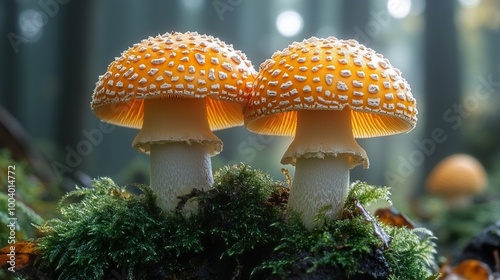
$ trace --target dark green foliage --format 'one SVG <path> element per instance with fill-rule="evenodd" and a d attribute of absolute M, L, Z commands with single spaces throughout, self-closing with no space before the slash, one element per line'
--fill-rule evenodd
<path fill-rule="evenodd" d="M 387 188 L 378 188 L 362 183 L 355 183 L 351 187 L 344 212 L 349 218 L 332 221 L 327 219 L 319 214 L 317 219 L 325 222 L 307 232 L 296 213 L 286 224 L 286 234 L 282 239 L 280 245 L 276 247 L 272 258 L 256 269 L 253 273 L 267 272 L 274 279 L 300 277 L 307 274 L 315 275 L 320 278 L 328 276 L 328 279 L 343 279 L 351 277 L 358 279 L 425 279 L 432 276 L 435 250 L 431 233 L 422 229 L 410 229 L 379 225 L 392 239 L 388 248 L 384 248 L 382 240 L 374 231 L 374 225 L 358 212 L 355 201 L 360 201 L 364 206 L 380 199 L 389 200 L 389 192 Z M 423 232 L 425 236 L 421 238 L 416 232 Z"/>
<path fill-rule="evenodd" d="M 431 235 L 422 238 L 418 236 L 415 230 L 381 226 L 392 238 L 388 248 L 374 230 L 375 218 L 370 222 L 359 210 L 359 202 L 367 204 L 380 199 L 388 200 L 389 193 L 387 188 L 375 188 L 363 183 L 353 184 L 344 211 L 345 218 L 337 221 L 327 220 L 323 213 L 318 214 L 318 226 L 309 231 L 303 226 L 298 215 L 293 213 L 286 220 L 283 206 L 287 193 L 280 183 L 274 182 L 268 175 L 242 164 L 220 169 L 216 174 L 214 188 L 207 191 L 195 191 L 184 198 L 183 202 L 197 203 L 199 211 L 187 214 L 180 211 L 165 213 L 155 206 L 154 196 L 148 187 L 140 187 L 144 194 L 133 195 L 106 178 L 95 181 L 92 189 L 78 189 L 65 196 L 63 200 L 79 198 L 76 202 L 59 206 L 63 219 L 53 219 L 40 228 L 48 234 L 38 241 L 42 254 L 38 265 L 54 278 L 67 279 L 108 279 L 117 275 L 131 279 L 256 279 L 278 279 L 303 276 L 307 274 L 315 275 L 319 279 L 342 279 L 350 276 L 361 277 L 356 279 L 422 279 L 431 276 L 430 266 L 433 262 L 434 248 Z"/>
<path fill-rule="evenodd" d="M 369 254 L 376 248 L 380 246 L 380 240 L 374 235 L 372 227 L 359 217 L 331 222 L 326 222 L 323 226 L 314 228 L 308 232 L 302 225 L 300 220 L 296 218 L 290 220 L 287 226 L 288 231 L 286 236 L 282 240 L 281 244 L 275 249 L 275 259 L 265 263 L 256 270 L 270 269 L 272 275 L 283 277 L 291 277 L 314 272 L 318 269 L 326 267 L 334 267 L 333 271 L 343 271 L 347 276 L 356 274 L 359 270 L 359 264 L 362 258 Z M 300 268 L 298 272 L 292 268 Z"/>
<path fill-rule="evenodd" d="M 80 201 L 59 208 L 64 220 L 52 219 L 39 229 L 46 232 L 47 236 L 40 239 L 39 243 L 43 253 L 40 264 L 48 271 L 55 270 L 55 275 L 63 279 L 100 279 L 108 277 L 115 272 L 122 276 L 124 270 L 130 279 L 148 279 L 152 267 L 160 271 L 163 278 L 173 279 L 202 278 L 221 273 L 226 269 L 228 274 L 243 273 L 249 274 L 250 269 L 243 270 L 237 267 L 239 262 L 251 260 L 257 264 L 262 261 L 256 255 L 268 254 L 278 241 L 281 234 L 278 228 L 269 227 L 274 222 L 282 218 L 279 207 L 273 205 L 267 201 L 273 194 L 281 190 L 279 185 L 273 182 L 268 175 L 251 169 L 245 165 L 222 168 L 215 176 L 215 188 L 206 192 L 199 192 L 190 199 L 198 201 L 200 212 L 185 215 L 178 211 L 165 213 L 155 206 L 154 196 L 149 188 L 141 187 L 144 195 L 132 195 L 123 188 L 117 186 L 108 178 L 95 180 L 92 189 L 78 189 L 68 194 L 63 198 L 63 202 L 70 198 L 81 197 Z M 253 250 L 257 247 L 270 249 Z"/>
<path fill-rule="evenodd" d="M 456 253 L 468 243 L 473 236 L 480 232 L 480 230 L 500 220 L 500 204 L 496 201 L 482 201 L 461 207 L 445 209 L 434 217 L 429 223 L 438 238 L 438 246 L 441 254 L 450 253 Z"/>
<path fill-rule="evenodd" d="M 389 248 L 384 251 L 384 255 L 390 264 L 393 271 L 390 279 L 438 279 L 437 275 L 431 272 L 437 270 L 437 266 L 435 262 L 435 258 L 436 252 L 434 243 L 436 239 L 431 232 L 424 228 L 408 229 L 404 227 L 399 228 L 385 225 L 384 229 L 392 238 Z"/>
<path fill-rule="evenodd" d="M 38 241 L 42 254 L 42 266 L 49 271 L 54 270 L 56 275 L 61 279 L 102 279 L 114 272 L 121 274 L 124 269 L 129 279 L 148 279 L 148 268 L 160 265 L 173 274 L 179 273 L 189 265 L 189 258 L 202 250 L 200 239 L 201 232 L 200 225 L 195 216 L 186 219 L 179 213 L 162 214 L 159 208 L 155 206 L 154 197 L 149 188 L 143 187 L 144 195 L 134 196 L 117 186 L 110 179 L 105 178 L 94 181 L 93 189 L 78 189 L 66 195 L 65 199 L 77 196 L 83 196 L 80 202 L 70 204 L 66 206 L 61 206 L 60 211 L 66 220 L 52 219 L 39 229 L 49 234 Z"/>
<path fill-rule="evenodd" d="M 267 202 L 273 193 L 280 193 L 280 185 L 274 183 L 269 175 L 252 169 L 246 165 L 242 165 L 225 167 L 221 168 L 215 175 L 214 191 L 201 195 L 200 203 L 202 215 L 212 236 L 222 239 L 226 248 L 224 254 L 228 256 L 240 255 L 264 244 L 276 242 L 276 236 L 281 235 L 280 229 L 275 227 L 268 227 L 282 217 L 279 208 Z"/>

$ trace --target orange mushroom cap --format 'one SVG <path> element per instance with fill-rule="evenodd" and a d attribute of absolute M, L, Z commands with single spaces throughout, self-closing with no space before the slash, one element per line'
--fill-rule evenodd
<path fill-rule="evenodd" d="M 444 198 L 452 202 L 457 199 L 478 193 L 485 189 L 487 182 L 487 176 L 483 166 L 479 161 L 470 155 L 462 154 L 456 154 L 447 157 L 437 164 L 432 170 L 428 176 L 426 182 L 426 190 L 430 193 Z"/>
<path fill-rule="evenodd" d="M 242 107 L 251 91 L 253 76 L 255 72 L 250 62 L 242 52 L 234 50 L 231 45 L 226 44 L 217 38 L 192 32 L 181 33 L 175 32 L 156 36 L 144 40 L 125 51 L 110 64 L 105 74 L 99 77 L 92 99 L 91 106 L 94 113 L 104 121 L 118 125 L 135 128 L 141 128 L 143 124 L 144 108 L 144 100 L 162 98 L 207 98 L 207 114 L 209 126 L 213 130 L 226 128 L 243 124 L 243 118 L 241 114 Z"/>
<path fill-rule="evenodd" d="M 261 64 L 259 73 L 254 83 L 254 91 L 244 111 L 246 125 L 249 130 L 259 133 L 276 135 L 295 136 L 297 110 L 342 110 L 346 107 L 350 108 L 354 138 L 364 138 L 389 135 L 410 131 L 416 125 L 417 117 L 416 101 L 406 80 L 401 77 L 401 72 L 381 55 L 354 40 L 340 40 L 334 37 L 322 39 L 313 37 L 301 42 L 295 42 L 282 51 L 275 52 L 272 57 Z"/>

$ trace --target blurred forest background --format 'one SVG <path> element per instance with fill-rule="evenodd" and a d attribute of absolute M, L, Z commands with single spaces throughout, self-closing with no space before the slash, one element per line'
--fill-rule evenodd
<path fill-rule="evenodd" d="M 408 134 L 359 140 L 370 158 L 370 169 L 364 170 L 359 166 L 351 171 L 351 180 L 363 180 L 372 184 L 392 186 L 396 206 L 405 209 L 408 197 L 421 197 L 425 178 L 434 165 L 446 156 L 459 152 L 473 155 L 483 163 L 490 177 L 490 189 L 500 188 L 500 70 L 500 0 L 344 0 L 340 1 L 320 0 L 212 0 L 140 1 L 126 0 L 88 1 L 64 0 L 0 0 L 0 77 L 1 129 L 0 146 L 8 147 L 16 160 L 31 159 L 29 163 L 41 182 L 58 186 L 64 192 L 76 184 L 88 185 L 92 178 L 109 176 L 119 184 L 149 183 L 149 157 L 130 147 L 137 130 L 119 127 L 104 127 L 92 113 L 89 104 L 98 75 L 103 74 L 116 56 L 141 39 L 172 31 L 195 31 L 215 36 L 243 51 L 256 68 L 275 51 L 287 47 L 290 43 L 314 36 L 323 37 L 353 38 L 387 57 L 409 82 L 418 104 L 419 120 L 417 127 Z M 260 136 L 250 133 L 243 127 L 214 132 L 225 143 L 223 152 L 212 159 L 214 170 L 223 165 L 243 161 L 255 168 L 265 170 L 278 180 L 284 180 L 280 170 L 285 166 L 293 175 L 293 167 L 280 165 L 280 159 L 292 139 L 282 137 Z"/>

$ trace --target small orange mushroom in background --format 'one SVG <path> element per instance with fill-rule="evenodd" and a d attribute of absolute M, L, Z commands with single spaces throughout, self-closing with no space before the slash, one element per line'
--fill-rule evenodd
<path fill-rule="evenodd" d="M 301 213 L 304 224 L 310 228 L 319 209 L 325 206 L 331 206 L 331 210 L 328 214 L 332 219 L 339 218 L 348 192 L 349 182 L 349 169 L 360 164 L 368 168 L 368 158 L 366 153 L 353 139 L 390 135 L 410 131 L 416 125 L 417 117 L 416 102 L 406 81 L 402 78 L 399 70 L 393 67 L 383 56 L 353 40 L 342 40 L 332 37 L 324 39 L 313 37 L 301 42 L 295 42 L 282 51 L 275 52 L 272 57 L 261 64 L 259 73 L 254 83 L 254 90 L 250 100 L 244 111 L 246 128 L 256 133 L 289 136 L 295 137 L 282 159 L 280 163 L 296 165 L 296 169 L 288 203 L 289 209 Z"/>
<path fill-rule="evenodd" d="M 176 208 L 179 196 L 189 193 L 193 188 L 204 189 L 211 187 L 213 179 L 210 157 L 219 153 L 223 144 L 220 139 L 213 134 L 212 130 L 222 129 L 243 124 L 242 107 L 251 91 L 255 70 L 244 54 L 214 37 L 193 32 L 181 33 L 175 32 L 156 36 L 144 40 L 125 51 L 110 64 L 105 74 L 99 77 L 92 99 L 91 106 L 95 115 L 104 121 L 117 125 L 141 129 L 133 142 L 133 146 L 139 150 L 151 154 L 151 187 L 156 194 L 158 207 L 172 211 Z"/>
<path fill-rule="evenodd" d="M 480 162 L 472 156 L 464 154 L 455 154 L 445 158 L 435 166 L 429 174 L 426 180 L 425 187 L 427 192 L 440 197 L 447 201 L 449 207 L 458 207 L 467 203 L 472 196 L 481 192 L 487 187 L 487 177 L 486 172 Z"/>

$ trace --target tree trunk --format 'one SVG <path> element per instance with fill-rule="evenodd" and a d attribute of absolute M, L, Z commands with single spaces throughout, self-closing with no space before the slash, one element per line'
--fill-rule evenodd
<path fill-rule="evenodd" d="M 0 92 L 1 96 L 0 100 L 5 109 L 11 113 L 16 119 L 20 119 L 19 96 L 20 98 L 18 80 L 20 63 L 19 62 L 19 53 L 23 47 L 23 43 L 18 27 L 19 5 L 17 1 L 6 1 L 2 2 L 4 18 L 0 20 L 4 22 L 1 34 L 5 35 L 1 49 L 0 56 L 2 62 L 0 66 L 0 81 L 3 81 L 0 85 Z"/>
<path fill-rule="evenodd" d="M 60 66 L 62 74 L 62 85 L 60 103 L 58 115 L 59 123 L 57 134 L 57 143 L 61 148 L 69 145 L 73 147 L 82 139 L 81 128 L 84 126 L 85 118 L 88 114 L 89 108 L 89 98 L 93 85 L 87 82 L 93 79 L 88 78 L 89 60 L 90 29 L 91 13 L 95 1 L 72 1 L 59 10 L 63 19 L 61 33 L 62 39 L 59 46 L 61 55 Z"/>
<path fill-rule="evenodd" d="M 416 194 L 421 195 L 425 180 L 430 171 L 440 160 L 449 155 L 460 151 L 462 144 L 460 132 L 463 120 L 456 106 L 461 106 L 461 95 L 460 62 L 457 41 L 457 31 L 455 27 L 455 0 L 444 0 L 438 1 L 426 0 L 425 19 L 426 25 L 424 39 L 424 87 L 425 99 L 419 107 L 420 111 L 426 114 L 422 116 L 424 128 L 420 141 L 428 143 L 421 152 L 425 159 Z M 433 132 L 440 131 L 446 135 L 442 137 L 447 139 L 441 143 L 433 141 Z"/>

